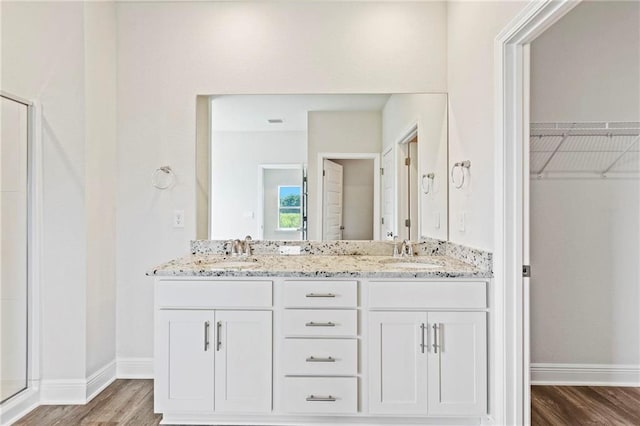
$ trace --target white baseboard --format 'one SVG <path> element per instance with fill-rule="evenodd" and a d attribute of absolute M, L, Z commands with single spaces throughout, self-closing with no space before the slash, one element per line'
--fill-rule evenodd
<path fill-rule="evenodd" d="M 40 405 L 79 405 L 86 404 L 116 379 L 116 362 L 112 361 L 87 378 L 83 379 L 45 380 L 41 381 L 40 396 Z"/>
<path fill-rule="evenodd" d="M 116 361 L 114 360 L 93 374 L 87 379 L 86 394 L 86 402 L 89 402 L 116 379 Z"/>
<path fill-rule="evenodd" d="M 621 386 L 640 387 L 640 365 L 593 364 L 567 364 L 545 363 L 531 363 L 531 384 L 536 385 L 563 385 L 586 386 Z"/>
<path fill-rule="evenodd" d="M 154 379 L 154 358 L 117 358 L 117 368 L 116 377 L 119 379 Z"/>
<path fill-rule="evenodd" d="M 0 425 L 4 426 L 12 424 L 39 406 L 40 395 L 38 383 L 32 382 L 29 388 L 19 394 L 4 402 L 0 408 Z"/>

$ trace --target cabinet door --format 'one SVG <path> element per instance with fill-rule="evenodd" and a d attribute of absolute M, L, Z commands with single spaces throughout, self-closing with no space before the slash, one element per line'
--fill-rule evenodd
<path fill-rule="evenodd" d="M 215 349 L 213 342 L 214 311 L 159 310 L 157 313 L 156 362 L 155 399 L 156 404 L 155 408 L 156 412 L 186 411 L 193 412 L 212 412 L 214 408 L 214 359 Z"/>
<path fill-rule="evenodd" d="M 369 318 L 370 322 L 369 343 L 370 379 L 370 412 L 384 414 L 427 414 L 427 358 L 426 347 L 422 346 L 423 341 L 427 336 L 423 329 L 427 323 L 427 314 L 423 312 L 371 312 Z"/>
<path fill-rule="evenodd" d="M 272 404 L 272 313 L 268 311 L 216 311 L 216 321 L 215 406 L 216 412 L 270 412 Z"/>
<path fill-rule="evenodd" d="M 482 312 L 433 312 L 428 314 L 429 330 L 429 378 L 428 395 L 430 415 L 481 415 L 487 412 L 487 354 L 486 331 L 486 314 Z"/>

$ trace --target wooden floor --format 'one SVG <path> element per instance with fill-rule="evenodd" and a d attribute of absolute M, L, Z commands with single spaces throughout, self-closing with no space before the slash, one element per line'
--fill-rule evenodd
<path fill-rule="evenodd" d="M 153 410 L 153 380 L 117 380 L 86 405 L 62 406 L 40 406 L 19 421 L 15 425 L 43 426 L 56 425 L 63 426 L 86 425 L 98 426 L 117 425 L 131 425 L 139 426 L 158 425 L 161 419 L 161 415 L 154 415 Z"/>
<path fill-rule="evenodd" d="M 559 386 L 558 386 L 532 386 L 531 392 L 532 402 L 532 425 L 640 425 L 640 388 L 626 387 Z"/>
<path fill-rule="evenodd" d="M 640 388 L 532 386 L 532 425 L 640 425 Z M 21 420 L 16 425 L 42 426 L 55 425 L 65 426 L 78 425 L 133 425 L 138 426 L 157 425 L 162 416 L 153 414 L 153 380 L 117 380 L 85 406 L 40 406 Z"/>

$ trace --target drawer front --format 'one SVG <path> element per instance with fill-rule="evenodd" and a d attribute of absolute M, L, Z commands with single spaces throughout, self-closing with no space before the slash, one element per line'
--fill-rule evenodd
<path fill-rule="evenodd" d="M 357 335 L 357 310 L 304 310 L 286 309 L 283 315 L 283 329 L 285 336 L 326 337 L 338 336 L 353 337 Z"/>
<path fill-rule="evenodd" d="M 189 307 L 198 308 L 237 307 L 271 307 L 273 302 L 272 291 L 272 281 L 208 281 L 172 280 L 170 281 L 159 281 L 156 285 L 156 303 L 159 308 Z"/>
<path fill-rule="evenodd" d="M 384 282 L 371 282 L 369 288 L 369 308 L 451 308 L 463 309 L 476 308 L 481 309 L 487 307 L 487 297 L 486 282 Z"/>
<path fill-rule="evenodd" d="M 291 308 L 357 308 L 357 283 L 354 281 L 286 281 L 284 284 L 284 306 Z"/>
<path fill-rule="evenodd" d="M 342 414 L 353 413 L 357 413 L 357 378 L 324 378 L 288 377 L 284 379 L 284 388 L 283 392 L 285 411 L 292 413 Z"/>
<path fill-rule="evenodd" d="M 353 376 L 357 375 L 358 347 L 357 339 L 284 339 L 283 368 L 285 375 L 304 375 Z"/>

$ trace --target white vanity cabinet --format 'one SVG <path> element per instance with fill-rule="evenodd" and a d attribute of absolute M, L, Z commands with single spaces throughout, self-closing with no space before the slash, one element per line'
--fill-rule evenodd
<path fill-rule="evenodd" d="M 487 281 L 455 280 L 253 277 L 192 277 L 178 278 L 158 277 L 155 284 L 155 411 L 163 414 L 163 424 L 308 424 L 312 423 L 417 424 L 440 424 L 448 417 L 457 417 L 466 423 L 479 423 L 487 419 L 487 317 L 488 313 Z"/>
<path fill-rule="evenodd" d="M 394 414 L 411 413 L 417 415 L 444 416 L 481 416 L 487 413 L 487 360 L 486 289 L 484 283 L 390 282 L 379 282 L 370 284 L 370 300 L 372 304 L 369 318 L 370 412 L 381 414 Z M 459 305 L 451 294 L 459 291 L 464 294 Z M 440 292 L 442 285 L 448 286 L 447 292 Z M 395 295 L 388 297 L 392 288 Z M 467 287 L 473 285 L 470 295 Z"/>
<path fill-rule="evenodd" d="M 156 298 L 155 411 L 169 413 L 266 413 L 272 410 L 272 311 L 271 282 L 240 282 L 190 281 L 163 281 L 157 284 Z M 216 297 L 216 291 L 225 292 L 229 284 L 234 285 L 236 294 L 231 297 L 226 296 Z M 182 286 L 186 293 L 174 298 L 178 286 Z M 195 293 L 202 292 L 205 297 L 197 298 Z"/>

